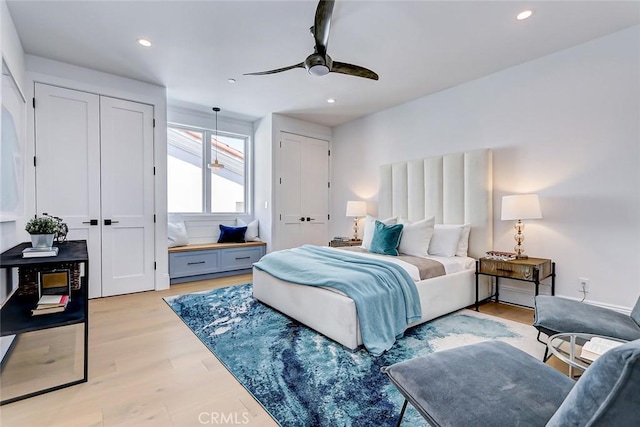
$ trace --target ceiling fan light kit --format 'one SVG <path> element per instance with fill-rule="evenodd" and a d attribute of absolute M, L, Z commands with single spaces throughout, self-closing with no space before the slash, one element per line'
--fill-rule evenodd
<path fill-rule="evenodd" d="M 247 73 L 244 75 L 263 75 L 274 74 L 296 68 L 305 68 L 311 76 L 323 76 L 332 72 L 370 79 L 373 80 L 378 80 L 379 76 L 371 70 L 360 66 L 346 63 L 334 62 L 331 57 L 327 54 L 327 48 L 332 15 L 335 0 L 320 0 L 316 10 L 314 25 L 310 29 L 315 41 L 315 45 L 314 52 L 306 58 L 304 62 L 286 67 L 267 71 L 251 73 Z"/>

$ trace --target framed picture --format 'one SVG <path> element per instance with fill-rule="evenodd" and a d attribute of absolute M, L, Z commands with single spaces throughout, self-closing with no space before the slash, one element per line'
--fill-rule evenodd
<path fill-rule="evenodd" d="M 2 90 L 0 150 L 0 222 L 12 221 L 24 217 L 24 168 L 26 125 L 26 101 L 11 72 L 3 58 L 2 65 Z"/>
<path fill-rule="evenodd" d="M 71 295 L 70 273 L 70 269 L 53 269 L 55 270 L 41 271 L 39 273 L 39 299 L 44 295 Z"/>

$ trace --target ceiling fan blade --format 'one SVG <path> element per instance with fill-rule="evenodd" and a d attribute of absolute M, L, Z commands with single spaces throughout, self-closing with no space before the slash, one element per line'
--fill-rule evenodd
<path fill-rule="evenodd" d="M 246 73 L 243 75 L 265 75 L 277 73 L 285 71 L 296 68 L 305 68 L 304 63 L 299 63 L 299 64 L 277 69 L 267 71 L 250 73 Z"/>
<path fill-rule="evenodd" d="M 313 30 L 315 42 L 315 48 L 317 52 L 322 55 L 326 54 L 329 36 L 331 21 L 335 0 L 320 0 L 316 12 Z"/>
<path fill-rule="evenodd" d="M 349 75 L 353 76 L 366 78 L 374 80 L 378 80 L 379 76 L 374 72 L 366 68 L 360 66 L 334 61 L 331 68 L 330 72 L 335 72 Z"/>

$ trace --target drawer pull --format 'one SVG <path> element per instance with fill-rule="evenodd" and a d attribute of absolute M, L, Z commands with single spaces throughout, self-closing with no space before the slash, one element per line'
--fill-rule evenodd
<path fill-rule="evenodd" d="M 247 257 L 237 257 L 234 259 L 239 260 L 246 259 L 250 259 L 250 256 L 245 256 Z"/>
<path fill-rule="evenodd" d="M 205 261 L 199 261 L 197 262 L 188 262 L 187 265 L 205 264 Z"/>

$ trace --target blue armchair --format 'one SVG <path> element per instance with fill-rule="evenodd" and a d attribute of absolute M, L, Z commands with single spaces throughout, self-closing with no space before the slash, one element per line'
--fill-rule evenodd
<path fill-rule="evenodd" d="M 535 299 L 535 320 L 533 325 L 538 331 L 538 341 L 542 342 L 540 338 L 540 332 L 549 336 L 559 333 L 585 333 L 612 337 L 630 341 L 640 338 L 640 297 L 636 303 L 630 316 L 612 310 L 559 297 L 543 295 L 537 295 Z M 547 360 L 547 351 L 542 359 Z"/>
<path fill-rule="evenodd" d="M 507 427 L 516 426 L 527 427 L 546 426 L 553 427 L 576 426 L 640 426 L 640 339 L 609 350 L 593 363 L 576 382 L 535 358 L 514 347 L 498 341 L 487 342 L 441 351 L 383 368 L 384 372 L 405 398 L 398 425 L 399 427 L 408 401 L 432 426 L 478 426 Z"/>

